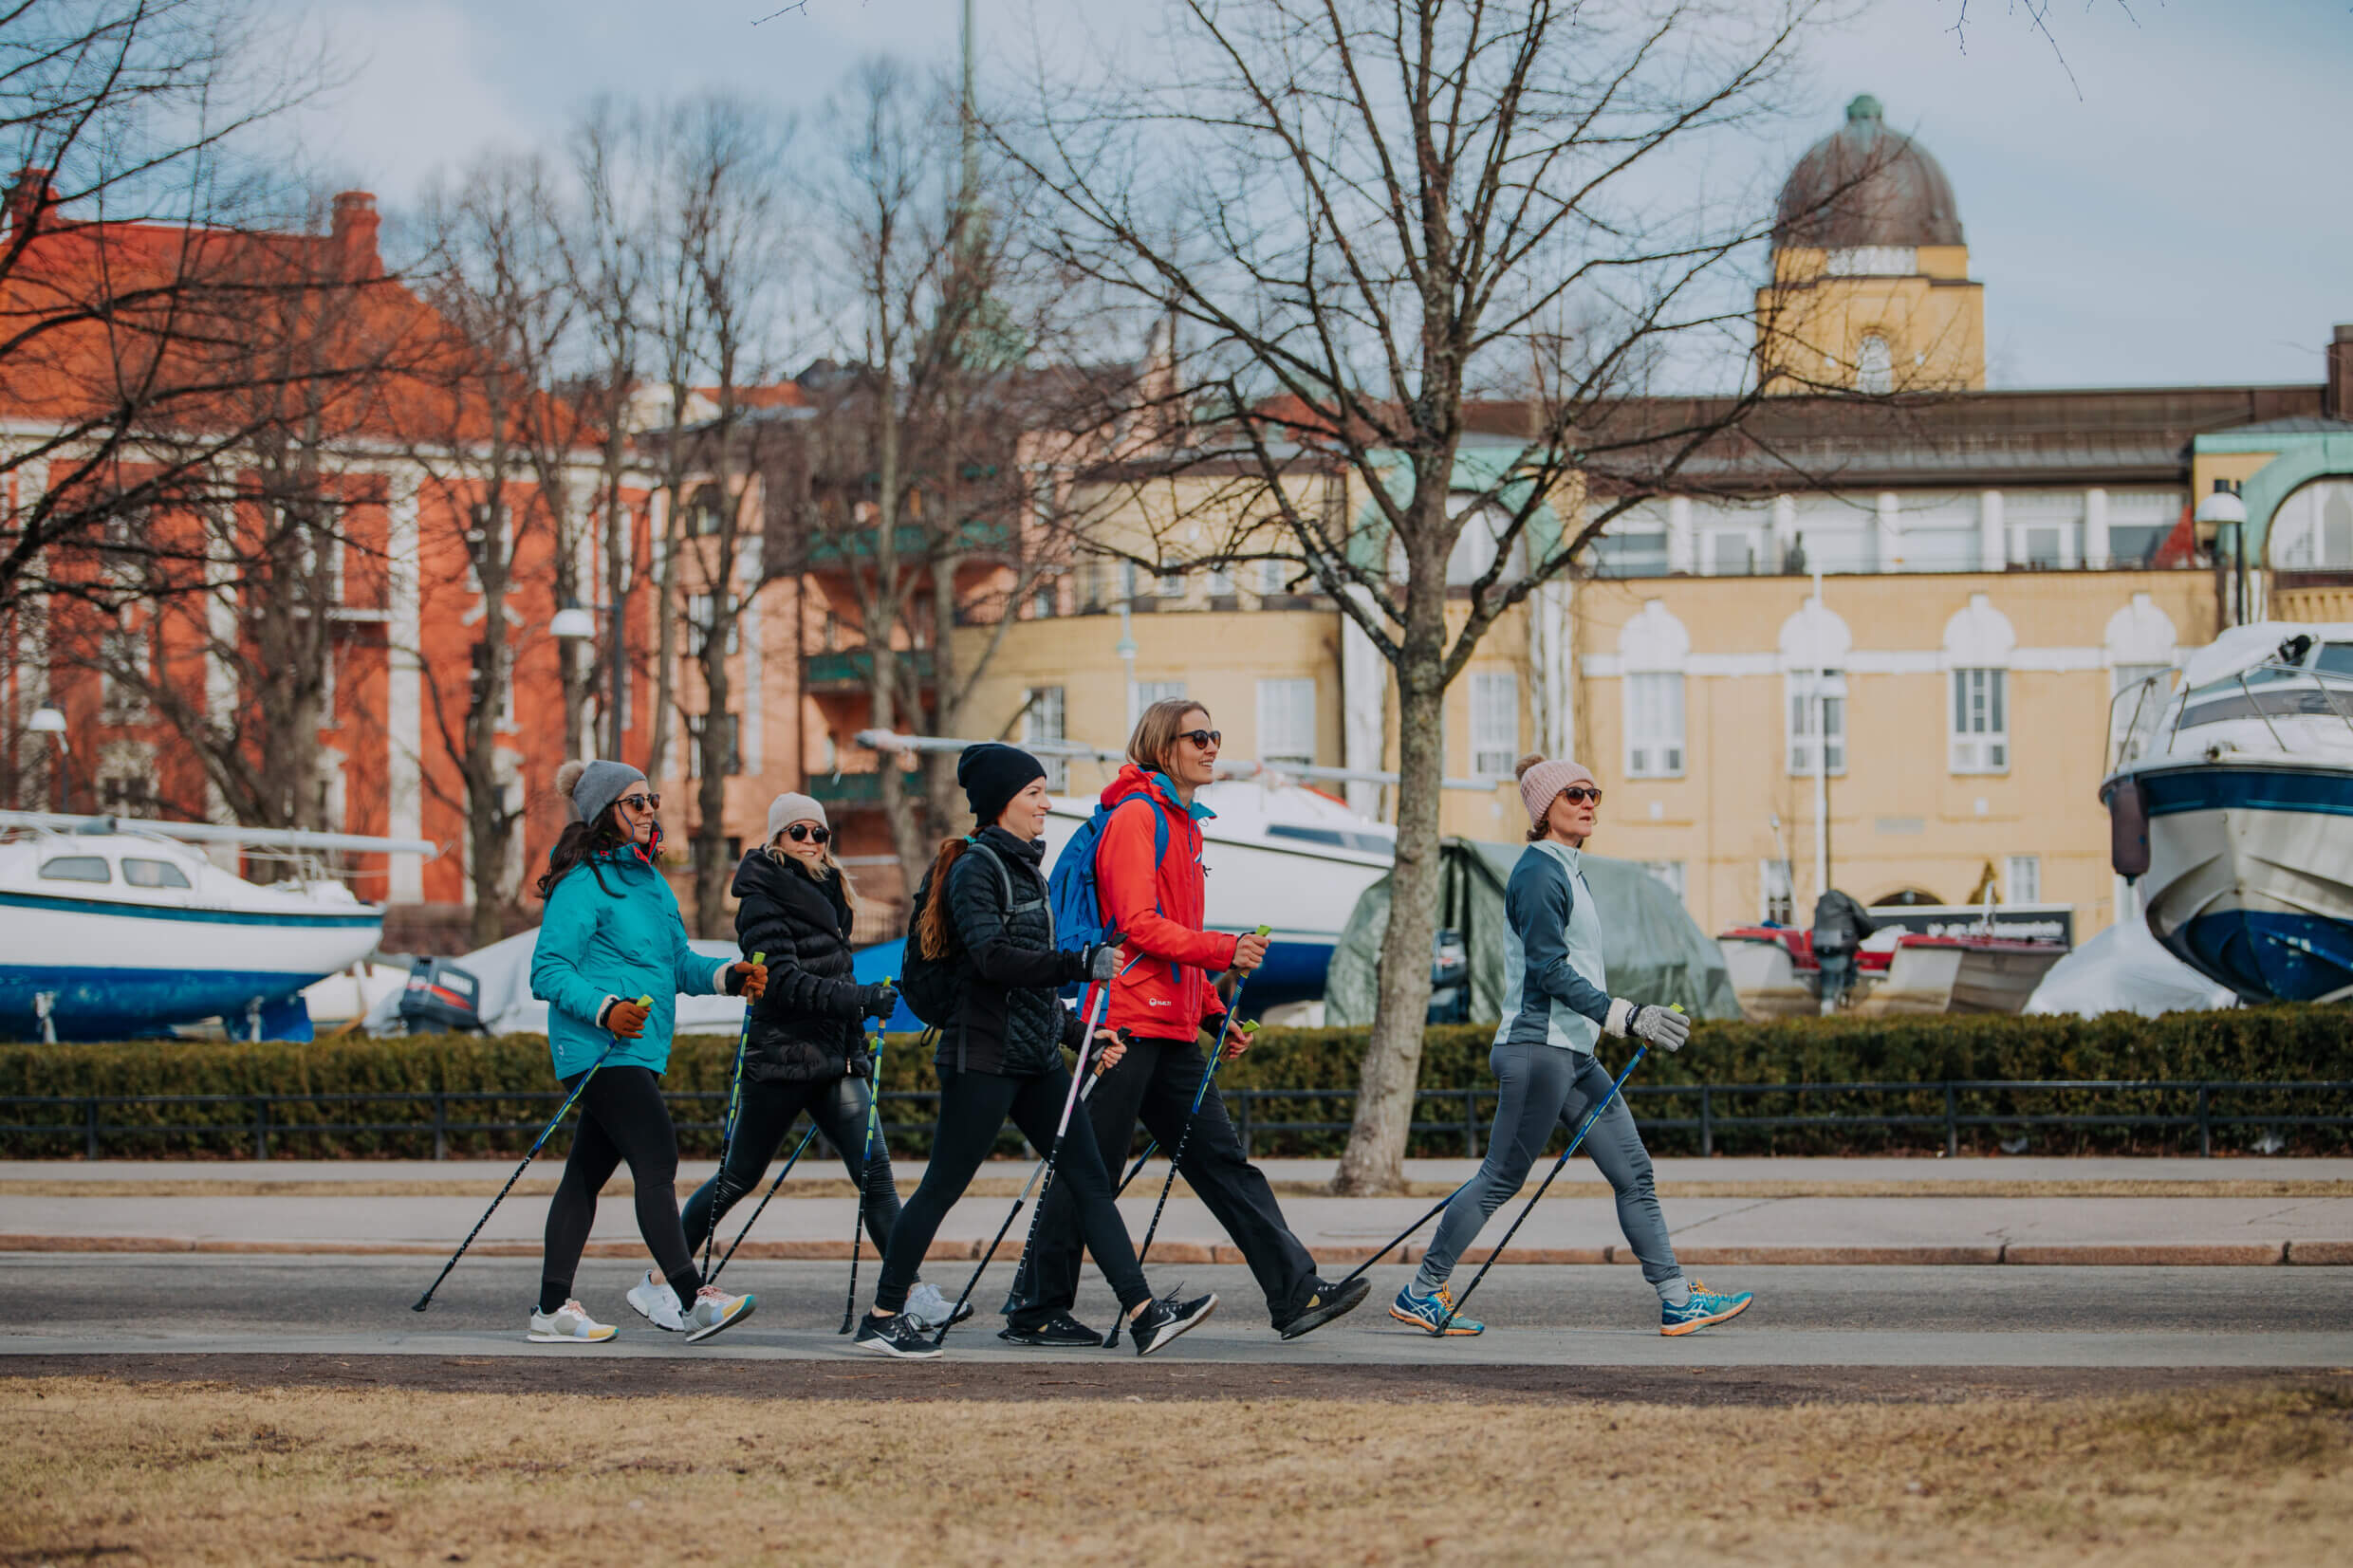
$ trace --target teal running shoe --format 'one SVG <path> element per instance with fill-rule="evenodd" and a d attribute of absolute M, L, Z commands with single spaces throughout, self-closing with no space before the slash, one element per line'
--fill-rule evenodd
<path fill-rule="evenodd" d="M 1391 1317 L 1435 1335 L 1449 1337 L 1475 1336 L 1484 1332 L 1485 1323 L 1454 1315 L 1454 1301 L 1447 1286 L 1441 1285 L 1434 1295 L 1415 1296 L 1410 1281 L 1396 1296 L 1389 1307 Z"/>
<path fill-rule="evenodd" d="M 1678 1337 L 1738 1316 L 1752 1303 L 1753 1292 L 1726 1294 L 1709 1292 L 1696 1279 L 1690 1281 L 1689 1301 L 1681 1307 L 1661 1302 L 1661 1335 L 1668 1337 Z"/>

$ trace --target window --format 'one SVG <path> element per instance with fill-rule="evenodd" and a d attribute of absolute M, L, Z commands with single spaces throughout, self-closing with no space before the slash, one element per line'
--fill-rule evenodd
<path fill-rule="evenodd" d="M 464 535 L 468 551 L 467 590 L 477 595 L 482 592 L 478 564 L 485 551 L 494 548 L 498 552 L 494 560 L 506 566 L 507 589 L 510 594 L 517 586 L 512 570 L 513 559 L 513 535 L 511 516 L 506 507 L 476 504 L 470 510 L 471 525 Z M 497 540 L 495 545 L 491 544 L 487 532 L 494 511 L 497 525 Z"/>
<path fill-rule="evenodd" d="M 1856 388 L 1859 392 L 1868 395 L 1886 395 L 1893 391 L 1893 358 L 1889 343 L 1881 337 L 1874 335 L 1863 338 L 1858 350 Z"/>
<path fill-rule="evenodd" d="M 1795 672 L 1787 679 L 1788 746 L 1788 770 L 1794 776 L 1809 776 L 1816 771 L 1816 714 L 1817 678 L 1812 672 Z M 1821 770 L 1830 774 L 1844 773 L 1843 710 L 1846 693 L 1843 673 L 1833 671 L 1821 677 L 1819 688 L 1820 727 L 1823 738 Z"/>
<path fill-rule="evenodd" d="M 1059 613 L 1059 594 L 1056 582 L 1050 577 L 1038 582 L 1033 589 L 1031 597 L 1031 618 L 1042 619 L 1054 618 Z"/>
<path fill-rule="evenodd" d="M 1674 894 L 1678 902 L 1684 901 L 1686 891 L 1686 863 L 1681 860 L 1648 860 L 1640 863 L 1644 871 Z"/>
<path fill-rule="evenodd" d="M 2013 855 L 2006 858 L 2004 883 L 2004 901 L 2009 904 L 2029 904 L 2041 902 L 2040 861 L 2038 855 Z"/>
<path fill-rule="evenodd" d="M 1211 567 L 1208 577 L 1207 592 L 1214 599 L 1225 599 L 1233 597 L 1235 590 L 1234 580 L 1230 566 L 1218 565 Z"/>
<path fill-rule="evenodd" d="M 42 862 L 39 875 L 45 879 L 101 884 L 112 881 L 107 859 L 98 856 L 68 856 L 55 858 Z"/>
<path fill-rule="evenodd" d="M 1624 717 L 1626 735 L 1626 770 L 1629 777 L 1678 777 L 1685 772 L 1684 675 L 1672 672 L 1632 673 L 1623 677 Z"/>
<path fill-rule="evenodd" d="M 1710 575 L 1753 575 L 1756 569 L 1756 539 L 1748 532 L 1716 531 L 1707 535 L 1707 570 Z"/>
<path fill-rule="evenodd" d="M 1470 677 L 1471 772 L 1474 777 L 1508 779 L 1520 751 L 1520 715 L 1516 675 L 1511 672 L 1473 671 Z"/>
<path fill-rule="evenodd" d="M 498 712 L 497 728 L 510 730 L 517 729 L 520 726 L 517 699 L 516 663 L 518 651 L 510 644 L 500 649 L 500 667 L 497 709 Z"/>
<path fill-rule="evenodd" d="M 2112 746 L 2121 746 L 2131 734 L 2153 735 L 2171 690 L 2171 664 L 2118 664 L 2112 668 L 2112 700 L 2110 711 Z M 2144 691 L 2139 690 L 2146 680 L 2156 682 Z"/>
<path fill-rule="evenodd" d="M 1512 515 L 1499 505 L 1481 505 L 1462 518 L 1462 525 L 1448 563 L 1446 581 L 1449 587 L 1466 587 L 1473 584 L 1494 565 L 1502 537 L 1512 529 Z M 1524 529 L 1513 537 L 1510 555 L 1497 583 L 1508 583 L 1528 574 L 1527 536 Z M 1454 504 L 1457 515 L 1471 498 L 1458 496 Z"/>
<path fill-rule="evenodd" d="M 1786 861 L 1775 858 L 1759 860 L 1759 919 L 1761 923 L 1788 925 L 1793 918 L 1793 897 L 1789 869 Z"/>
<path fill-rule="evenodd" d="M 717 606 L 713 595 L 688 595 L 686 600 L 686 615 L 688 622 L 696 632 L 696 648 L 692 651 L 698 655 L 709 640 L 717 618 Z M 729 622 L 724 652 L 728 657 L 740 654 L 741 616 L 737 615 Z"/>
<path fill-rule="evenodd" d="M 1136 562 L 1123 560 L 1120 564 L 1120 597 L 1124 600 L 1133 600 L 1139 597 L 1139 571 Z"/>
<path fill-rule="evenodd" d="M 101 809 L 107 814 L 138 817 L 154 815 L 156 804 L 152 778 L 144 773 L 105 773 L 97 782 Z"/>
<path fill-rule="evenodd" d="M 739 775 L 743 770 L 740 747 L 740 723 L 738 715 L 731 712 L 717 716 L 722 729 L 718 732 L 724 749 L 726 776 Z M 703 777 L 702 738 L 706 725 L 713 722 L 710 715 L 684 715 L 688 732 L 687 771 L 689 777 Z"/>
<path fill-rule="evenodd" d="M 189 879 L 177 865 L 167 861 L 150 858 L 125 857 L 121 863 L 124 882 L 135 887 L 187 890 L 192 886 Z"/>
<path fill-rule="evenodd" d="M 1058 743 L 1065 740 L 1065 689 L 1060 686 L 1029 688 L 1025 692 L 1023 737 L 1025 743 Z M 1067 760 L 1058 756 L 1041 755 L 1040 760 L 1046 770 L 1046 781 L 1049 790 L 1061 793 L 1067 785 Z"/>
<path fill-rule="evenodd" d="M 1290 563 L 1280 560 L 1268 560 L 1258 563 L 1258 592 L 1263 597 L 1284 597 L 1289 593 L 1288 580 L 1291 569 Z"/>
<path fill-rule="evenodd" d="M 306 602 L 314 598 L 329 604 L 340 602 L 343 596 L 343 549 L 340 532 L 342 523 L 341 508 L 331 504 L 314 503 L 304 509 L 291 525 L 295 531 L 296 566 L 301 575 L 296 597 Z"/>
<path fill-rule="evenodd" d="M 1143 709 L 1157 702 L 1180 698 L 1186 696 L 1186 685 L 1182 680 L 1139 681 L 1135 686 L 1137 710 L 1139 715 Z"/>
<path fill-rule="evenodd" d="M 1603 535 L 1594 542 L 1592 558 L 1596 576 L 1622 578 L 1664 576 L 1670 568 L 1665 529 L 1659 529 Z"/>
<path fill-rule="evenodd" d="M 1263 679 L 1257 682 L 1258 761 L 1269 766 L 1313 766 L 1316 752 L 1316 682 L 1311 679 Z"/>
<path fill-rule="evenodd" d="M 2283 568 L 2353 568 L 2353 479 L 2325 478 L 2298 488 L 2278 507 L 2269 531 L 2273 564 Z"/>
<path fill-rule="evenodd" d="M 1162 600 L 1175 600 L 1183 598 L 1185 594 L 1185 576 L 1182 570 L 1161 571 L 1158 576 L 1156 585 L 1156 596 Z"/>
<path fill-rule="evenodd" d="M 110 723 L 135 722 L 149 716 L 144 688 L 151 672 L 151 651 L 142 632 L 114 626 L 102 632 L 99 650 L 101 668 L 102 719 Z"/>
<path fill-rule="evenodd" d="M 1953 671 L 1950 750 L 1950 770 L 1958 773 L 1995 773 L 2007 771 L 2006 669 L 1971 668 Z"/>

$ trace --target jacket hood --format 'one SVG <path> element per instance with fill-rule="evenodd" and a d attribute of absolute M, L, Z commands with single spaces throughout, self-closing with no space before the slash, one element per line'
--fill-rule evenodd
<path fill-rule="evenodd" d="M 847 907 L 838 881 L 838 874 L 821 880 L 794 864 L 787 864 L 769 855 L 764 848 L 756 848 L 744 855 L 732 880 L 731 892 L 739 901 L 751 895 L 764 895 L 781 904 L 799 904 L 809 910 L 825 909 L 838 913 Z"/>
<path fill-rule="evenodd" d="M 1172 782 L 1162 773 L 1146 771 L 1132 762 L 1122 764 L 1119 772 L 1099 797 L 1099 804 L 1107 808 L 1134 795 L 1142 794 L 1154 797 L 1158 805 L 1173 811 L 1180 808 L 1180 800 Z M 1185 811 L 1195 821 L 1214 818 L 1215 813 L 1196 799 Z"/>

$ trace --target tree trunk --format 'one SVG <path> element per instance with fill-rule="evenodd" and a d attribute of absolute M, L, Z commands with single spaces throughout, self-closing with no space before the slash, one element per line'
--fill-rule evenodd
<path fill-rule="evenodd" d="M 698 818 L 695 834 L 695 905 L 696 934 L 707 938 L 726 932 L 725 902 L 732 868 L 726 854 L 725 814 L 728 776 L 732 758 L 729 723 L 730 684 L 726 657 L 728 618 L 722 611 L 713 615 L 720 624 L 711 631 L 700 655 L 707 698 L 697 747 L 699 772 L 696 798 Z M 710 585 L 713 603 L 718 607 L 729 591 L 723 562 L 721 576 Z M 732 543 L 732 530 L 724 542 Z"/>

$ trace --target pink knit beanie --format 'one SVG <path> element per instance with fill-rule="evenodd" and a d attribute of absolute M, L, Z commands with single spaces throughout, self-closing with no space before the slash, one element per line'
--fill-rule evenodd
<path fill-rule="evenodd" d="M 1569 759 L 1549 760 L 1531 754 L 1520 761 L 1516 767 L 1522 798 L 1529 816 L 1531 827 L 1542 826 L 1552 803 L 1562 791 L 1575 784 L 1597 785 L 1595 778 L 1584 765 Z"/>

